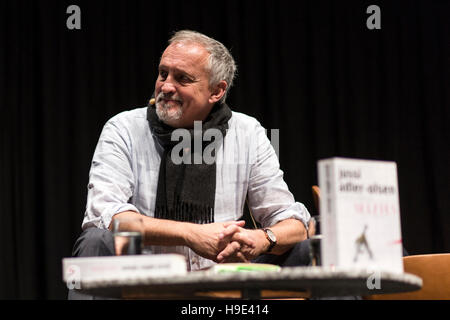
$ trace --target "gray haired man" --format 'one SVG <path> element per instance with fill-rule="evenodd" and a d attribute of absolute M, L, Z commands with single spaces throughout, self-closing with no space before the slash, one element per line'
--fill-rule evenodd
<path fill-rule="evenodd" d="M 114 255 L 111 231 L 114 220 L 123 217 L 140 217 L 143 225 L 145 245 L 155 252 L 180 253 L 187 257 L 189 270 L 205 269 L 216 263 L 239 262 L 276 262 L 298 265 L 309 263 L 294 249 L 307 238 L 307 225 L 311 216 L 304 205 L 295 201 L 284 180 L 277 156 L 266 135 L 264 129 L 256 119 L 230 110 L 225 100 L 236 73 L 236 67 L 233 57 L 223 44 L 198 32 L 184 30 L 175 33 L 161 56 L 152 103 L 145 107 L 123 112 L 110 119 L 104 126 L 93 157 L 89 178 L 86 212 L 82 226 L 84 231 L 74 247 L 74 256 Z M 202 143 L 193 148 L 182 148 L 184 160 L 206 151 L 209 144 L 204 134 L 211 129 L 221 133 L 221 141 L 214 141 L 213 163 L 184 161 L 180 163 L 174 162 L 174 147 L 180 142 L 172 137 L 181 130 L 189 133 L 193 141 L 200 136 Z M 246 202 L 260 229 L 246 229 L 241 218 Z M 196 123 L 202 123 L 200 132 L 194 129 Z"/>

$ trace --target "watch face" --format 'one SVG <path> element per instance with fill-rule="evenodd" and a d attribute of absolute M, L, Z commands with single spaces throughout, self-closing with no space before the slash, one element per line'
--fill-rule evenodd
<path fill-rule="evenodd" d="M 270 239 L 272 242 L 276 242 L 276 237 L 274 233 L 269 229 L 266 229 L 267 234 Z"/>

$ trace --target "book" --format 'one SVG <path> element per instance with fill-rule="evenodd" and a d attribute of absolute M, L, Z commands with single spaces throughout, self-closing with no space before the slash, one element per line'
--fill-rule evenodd
<path fill-rule="evenodd" d="M 397 173 L 397 166 L 395 162 L 389 161 L 367 160 L 343 158 L 331 158 L 318 161 L 318 173 L 319 187 L 321 191 L 320 204 L 321 230 L 322 230 L 321 257 L 322 265 L 330 267 L 361 268 L 402 273 L 403 269 L 400 212 Z"/>
<path fill-rule="evenodd" d="M 187 274 L 187 263 L 185 257 L 179 254 L 153 254 L 149 255 L 104 256 L 100 257 L 84 257 L 62 258 L 63 274 L 63 279 L 66 283 L 69 289 L 83 289 L 83 286 L 88 286 L 93 283 L 102 283 L 145 280 L 151 278 L 169 276 L 181 276 Z"/>
<path fill-rule="evenodd" d="M 209 270 L 213 273 L 234 273 L 239 272 L 237 273 L 244 272 L 262 272 L 260 271 L 269 272 L 277 272 L 281 271 L 281 267 L 277 265 L 270 264 L 254 263 L 226 263 L 222 264 L 217 264 L 212 266 Z"/>

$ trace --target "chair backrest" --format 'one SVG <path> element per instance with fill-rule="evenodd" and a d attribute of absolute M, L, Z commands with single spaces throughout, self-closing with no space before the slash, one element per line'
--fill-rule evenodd
<path fill-rule="evenodd" d="M 316 216 L 312 216 L 312 220 L 311 218 L 308 225 L 308 236 L 309 238 L 315 235 L 318 230 L 316 230 L 317 224 L 316 219 L 320 214 L 319 206 L 320 202 L 320 190 L 318 186 L 314 185 L 312 187 L 312 193 L 315 207 L 317 215 Z"/>
<path fill-rule="evenodd" d="M 404 271 L 421 277 L 423 281 L 423 285 L 421 289 L 416 291 L 395 294 L 375 295 L 365 297 L 365 299 L 372 300 L 450 300 L 450 253 L 444 254 L 435 254 L 415 255 L 403 257 Z"/>
<path fill-rule="evenodd" d="M 312 190 L 313 198 L 316 210 L 317 210 L 317 214 L 320 214 L 320 189 L 317 185 L 313 185 L 315 186 L 312 186 Z"/>

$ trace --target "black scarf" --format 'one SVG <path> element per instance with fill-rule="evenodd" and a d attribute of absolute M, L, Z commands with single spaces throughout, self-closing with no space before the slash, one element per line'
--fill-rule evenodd
<path fill-rule="evenodd" d="M 203 156 L 201 164 L 194 164 L 194 155 L 191 151 L 191 164 L 182 163 L 177 165 L 173 163 L 171 157 L 172 148 L 181 141 L 171 141 L 171 136 L 175 128 L 171 127 L 160 121 L 156 113 L 156 107 L 153 105 L 149 105 L 147 111 L 147 119 L 153 134 L 165 150 L 161 159 L 158 182 L 155 212 L 155 218 L 160 218 L 197 223 L 210 223 L 214 222 L 214 211 L 216 180 L 216 165 L 215 161 L 211 164 L 207 164 L 203 162 Z M 220 130 L 224 138 L 228 127 L 228 122 L 232 114 L 230 108 L 225 104 L 216 103 L 207 118 L 202 123 L 202 129 L 201 136 L 208 129 L 212 128 Z M 191 150 L 194 150 L 194 129 L 190 129 L 191 145 Z M 202 142 L 202 152 L 207 145 L 211 143 L 220 143 L 222 141 Z"/>

